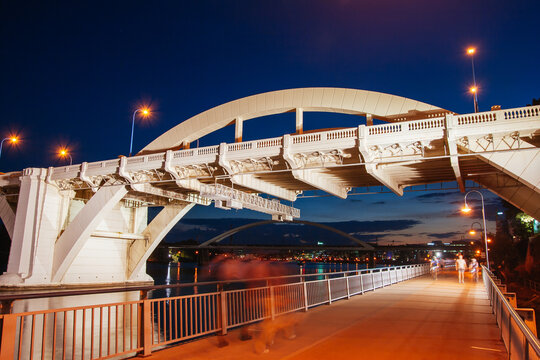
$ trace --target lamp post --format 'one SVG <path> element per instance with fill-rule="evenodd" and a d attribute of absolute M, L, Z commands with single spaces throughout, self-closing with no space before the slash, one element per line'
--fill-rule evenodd
<path fill-rule="evenodd" d="M 477 97 L 478 88 L 475 86 L 470 88 L 470 92 L 471 92 L 473 96 L 473 100 L 475 112 L 476 113 L 478 112 L 478 108 Z"/>
<path fill-rule="evenodd" d="M 474 59 L 474 55 L 476 51 L 476 48 L 472 47 L 471 47 L 467 49 L 467 53 L 471 58 L 472 71 L 473 79 L 473 88 L 471 88 L 471 92 L 473 93 L 474 107 L 475 113 L 478 112 L 478 107 L 477 90 L 477 86 L 475 76 Z"/>
<path fill-rule="evenodd" d="M 136 115 L 139 111 L 140 112 L 145 116 L 149 115 L 150 112 L 148 108 L 138 108 L 140 109 L 136 109 L 133 113 L 132 120 L 131 136 L 130 145 L 129 156 L 133 155 L 132 154 L 132 150 L 134 131 L 134 127 Z"/>
<path fill-rule="evenodd" d="M 11 136 L 11 137 L 4 138 L 0 143 L 0 158 L 1 156 L 2 148 L 5 141 L 8 140 L 13 144 L 17 142 L 18 140 L 19 139 L 15 136 Z"/>
<path fill-rule="evenodd" d="M 484 237 L 486 256 L 487 269 L 490 270 L 488 251 L 488 241 L 486 229 L 485 211 L 484 202 L 484 198 L 481 192 L 476 190 L 472 190 L 468 192 L 467 192 L 464 197 L 464 207 L 461 211 L 465 213 L 470 213 L 471 209 L 468 205 L 466 200 L 468 195 L 474 192 L 479 194 L 481 198 L 482 208 L 483 227 Z"/>
<path fill-rule="evenodd" d="M 68 149 L 66 148 L 61 148 L 58 153 L 58 155 L 62 158 L 68 157 L 70 161 L 69 165 L 72 165 L 73 160 L 71 154 L 70 154 Z"/>

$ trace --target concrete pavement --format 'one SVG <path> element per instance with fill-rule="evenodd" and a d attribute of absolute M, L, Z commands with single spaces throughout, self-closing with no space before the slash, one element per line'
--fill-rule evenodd
<path fill-rule="evenodd" d="M 297 328 L 297 337 L 293 340 L 288 340 L 278 334 L 268 353 L 259 355 L 254 352 L 254 340 L 240 341 L 238 329 L 231 332 L 226 336 L 230 344 L 222 348 L 217 348 L 217 337 L 213 336 L 154 352 L 148 359 L 156 360 L 177 359 L 243 359 L 430 359 L 506 359 L 507 355 L 482 282 L 474 283 L 467 277 L 465 284 L 458 284 L 457 275 L 453 270 L 440 274 L 437 281 L 428 276 L 424 276 L 333 303 L 329 306 L 323 305 L 309 310 Z M 255 324 L 250 330 L 255 337 L 259 332 Z"/>

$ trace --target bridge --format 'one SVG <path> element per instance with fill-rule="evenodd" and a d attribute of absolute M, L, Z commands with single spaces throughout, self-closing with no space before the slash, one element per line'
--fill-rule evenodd
<path fill-rule="evenodd" d="M 358 244 L 358 250 L 373 250 L 373 246 L 370 245 L 361 240 L 360 240 L 353 236 L 340 230 L 323 224 L 312 222 L 306 221 L 296 220 L 291 223 L 312 226 L 332 232 L 354 243 Z M 268 220 L 266 221 L 262 221 L 250 223 L 234 228 L 219 235 L 200 244 L 199 247 L 205 247 L 214 243 L 217 243 L 239 232 L 255 227 L 271 224 L 279 222 L 275 220 Z"/>
<path fill-rule="evenodd" d="M 290 221 L 300 217 L 300 210 L 279 200 L 293 201 L 304 191 L 319 189 L 342 199 L 355 187 L 382 185 L 401 196 L 406 186 L 455 181 L 463 191 L 466 179 L 475 181 L 535 218 L 540 220 L 540 158 L 539 154 L 540 106 L 535 106 L 459 115 L 447 110 L 404 97 L 363 90 L 332 88 L 303 88 L 264 93 L 233 101 L 208 110 L 177 125 L 146 146 L 137 156 L 51 168 L 29 168 L 0 176 L 0 216 L 12 240 L 7 272 L 0 277 L 0 284 L 6 286 L 44 286 L 149 282 L 153 280 L 145 272 L 146 260 L 170 229 L 195 205 L 213 205 L 224 210 L 245 208 L 265 213 L 275 220 Z M 266 139 L 242 142 L 243 122 L 285 112 L 295 112 L 297 133 Z M 304 114 L 312 111 L 356 114 L 363 123 L 356 127 L 303 133 Z M 235 142 L 190 149 L 192 141 L 228 125 L 235 125 Z M 150 205 L 163 207 L 160 213 L 148 224 L 147 209 Z M 382 120 L 385 124 L 373 125 L 373 119 Z"/>

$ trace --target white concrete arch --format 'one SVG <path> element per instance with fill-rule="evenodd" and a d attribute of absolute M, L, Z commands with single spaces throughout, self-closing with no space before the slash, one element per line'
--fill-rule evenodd
<path fill-rule="evenodd" d="M 264 116 L 297 111 L 297 131 L 299 126 L 301 130 L 303 112 L 333 112 L 366 116 L 388 121 L 402 121 L 415 119 L 421 112 L 426 118 L 432 113 L 448 113 L 442 108 L 404 97 L 372 91 L 342 88 L 321 88 L 299 88 L 268 92 L 246 97 L 217 106 L 192 117 L 164 133 L 149 144 L 142 150 L 141 154 L 158 152 L 188 144 L 195 140 L 235 122 L 241 139 L 242 122 L 248 120 Z"/>

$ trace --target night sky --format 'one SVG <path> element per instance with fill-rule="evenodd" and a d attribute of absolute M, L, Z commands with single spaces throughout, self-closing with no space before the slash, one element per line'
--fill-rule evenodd
<path fill-rule="evenodd" d="M 136 152 L 161 134 L 191 116 L 226 102 L 258 93 L 295 87 L 343 87 L 385 92 L 418 100 L 460 113 L 473 112 L 472 97 L 467 93 L 472 80 L 470 59 L 464 53 L 469 44 L 478 48 L 475 60 L 480 110 L 487 110 L 494 104 L 507 108 L 523 106 L 540 96 L 539 46 L 540 32 L 538 17 L 540 1 L 354 1 L 350 0 L 262 1 L 20 1 L 0 2 L 0 134 L 4 137 L 15 131 L 23 140 L 17 148 L 5 144 L 0 160 L 0 171 L 5 172 L 31 167 L 61 166 L 67 162 L 54 155 L 60 145 L 69 146 L 75 163 L 112 159 L 128 153 L 132 112 L 142 104 L 150 104 L 155 111 L 151 121 L 136 123 L 134 146 Z M 410 242 L 460 239 L 473 220 L 456 214 L 464 195 L 454 192 L 411 192 L 400 198 L 393 194 L 353 196 L 346 200 L 329 197 L 299 199 L 295 205 L 301 209 L 303 220 L 323 222 L 350 221 L 413 221 L 414 225 L 370 232 L 381 239 Z M 294 114 L 272 117 L 272 122 L 254 120 L 244 124 L 244 140 L 294 133 Z M 358 125 L 358 116 L 307 113 L 304 120 L 306 129 Z M 247 211 L 226 211 L 197 206 L 186 218 L 269 218 L 265 215 Z M 202 146 L 234 141 L 232 126 L 200 139 Z M 488 203 L 488 216 L 492 221 L 500 207 L 497 197 L 485 191 Z M 489 230 L 496 230 L 491 220 Z"/>

